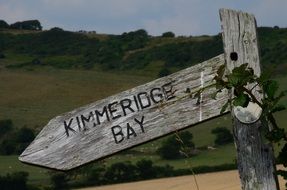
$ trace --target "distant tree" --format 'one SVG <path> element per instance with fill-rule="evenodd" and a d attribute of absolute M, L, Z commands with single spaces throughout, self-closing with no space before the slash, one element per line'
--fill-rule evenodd
<path fill-rule="evenodd" d="M 25 127 L 24 127 L 22 128 L 21 128 L 14 133 L 12 137 L 12 134 L 11 137 L 16 140 L 14 140 L 16 145 L 14 152 L 14 154 L 21 154 L 32 141 L 34 140 L 35 136 L 33 130 L 29 128 Z"/>
<path fill-rule="evenodd" d="M 216 135 L 215 141 L 214 141 L 216 145 L 223 145 L 233 142 L 233 136 L 229 130 L 227 128 L 223 127 L 218 127 L 216 128 L 211 131 L 212 133 L 212 134 Z"/>
<path fill-rule="evenodd" d="M 277 30 L 281 28 L 280 27 L 276 25 L 277 26 L 272 27 Z"/>
<path fill-rule="evenodd" d="M 13 125 L 12 120 L 8 119 L 6 120 L 0 120 L 0 137 L 4 135 L 8 132 L 12 130 L 13 129 Z"/>
<path fill-rule="evenodd" d="M 0 143 L 0 154 L 2 155 L 6 155 L 19 154 L 34 140 L 35 136 L 33 130 L 29 128 L 25 127 L 18 129 L 14 128 L 13 124 L 11 120 L 0 120 L 0 138 L 1 136 Z"/>
<path fill-rule="evenodd" d="M 164 166 L 156 166 L 154 167 L 157 172 L 157 174 L 158 176 L 156 177 L 170 177 L 174 175 L 174 168 L 171 166 L 167 164 Z"/>
<path fill-rule="evenodd" d="M 15 153 L 16 149 L 16 142 L 12 139 L 8 140 L 10 139 L 6 139 L 2 141 L 0 145 L 0 155 L 11 155 Z"/>
<path fill-rule="evenodd" d="M 163 77 L 168 75 L 171 74 L 171 71 L 167 68 L 166 67 L 160 70 L 158 75 L 159 77 Z"/>
<path fill-rule="evenodd" d="M 138 169 L 138 174 L 140 179 L 151 179 L 156 177 L 157 176 L 157 172 L 155 168 L 154 166 L 153 168 L 153 162 L 150 160 L 146 160 L 144 159 L 139 161 L 136 163 L 137 171 Z"/>
<path fill-rule="evenodd" d="M 144 38 L 147 38 L 148 36 L 148 35 L 147 31 L 143 29 L 138 29 L 140 30 L 136 30 L 134 33 L 135 35 L 139 37 L 140 36 Z"/>
<path fill-rule="evenodd" d="M 16 136 L 17 142 L 22 143 L 29 143 L 33 141 L 35 137 L 33 130 L 29 128 L 25 127 L 24 127 L 20 129 L 19 129 L 16 134 Z"/>
<path fill-rule="evenodd" d="M 86 168 L 85 171 L 82 172 L 87 174 L 85 174 L 86 176 L 86 183 L 88 184 L 95 185 L 99 185 L 104 184 L 106 180 L 105 179 L 105 174 L 106 168 L 102 165 L 97 165 L 97 166 L 90 168 Z"/>
<path fill-rule="evenodd" d="M 69 189 L 68 183 L 69 179 L 68 175 L 64 173 L 58 172 L 57 172 L 53 174 L 52 175 L 50 178 L 52 186 L 52 189 L 55 190 L 65 190 Z"/>
<path fill-rule="evenodd" d="M 8 119 L 6 120 L 0 120 L 0 138 L 2 138 L 0 142 L 0 154 L 3 155 L 9 155 L 14 154 L 14 153 L 16 149 L 16 145 L 15 138 L 10 138 L 15 134 L 13 133 L 12 132 L 14 127 L 12 121 L 13 120 Z"/>
<path fill-rule="evenodd" d="M 0 20 L 0 29 L 5 29 L 9 28 L 9 24 L 5 21 L 4 20 Z"/>
<path fill-rule="evenodd" d="M 175 35 L 173 32 L 169 31 L 170 32 L 164 32 L 162 35 L 162 37 L 168 37 L 172 38 L 176 36 Z"/>
<path fill-rule="evenodd" d="M 124 51 L 131 50 L 141 48 L 143 48 L 146 44 L 149 38 L 148 34 L 144 29 L 140 29 L 138 30 L 126 33 L 123 33 L 123 34 L 119 36 L 119 41 L 114 41 L 114 46 L 117 45 L 122 48 L 117 49 L 119 50 L 126 50 Z"/>
<path fill-rule="evenodd" d="M 179 141 L 179 140 L 183 142 L 185 150 L 184 151 L 190 150 L 187 152 L 185 152 L 185 153 L 190 155 L 191 151 L 195 147 L 193 142 L 192 141 L 193 136 L 189 131 L 185 131 L 178 134 L 179 139 L 174 135 L 171 136 L 166 139 L 167 140 L 163 142 L 161 146 L 158 150 L 158 152 L 161 157 L 161 158 L 169 160 L 182 158 L 183 156 L 181 153 L 182 150 L 181 149 L 183 145 Z"/>
<path fill-rule="evenodd" d="M 65 31 L 61 28 L 57 27 L 54 27 L 49 30 L 51 31 Z"/>
<path fill-rule="evenodd" d="M 8 174 L 5 176 L 0 176 L 0 189 L 3 190 L 28 190 L 27 185 L 28 173 L 26 172 L 14 172 L 16 173 Z"/>
<path fill-rule="evenodd" d="M 144 39 L 148 38 L 148 34 L 146 30 L 142 29 L 139 29 L 139 30 L 128 32 L 129 33 L 124 32 L 120 37 L 122 37 L 124 39 L 128 40 L 133 39 L 137 39 L 139 38 Z"/>
<path fill-rule="evenodd" d="M 158 150 L 158 152 L 162 159 L 172 160 L 173 159 L 177 159 L 181 157 L 180 150 L 180 145 L 178 141 L 176 140 L 174 136 L 170 137 L 161 145 L 161 146 Z"/>
<path fill-rule="evenodd" d="M 14 29 L 18 29 L 33 30 L 42 30 L 42 28 L 41 23 L 37 20 L 26 20 L 28 21 L 17 22 L 13 24 L 10 25 L 10 28 Z"/>
<path fill-rule="evenodd" d="M 184 146 L 186 146 L 192 149 L 196 147 L 195 146 L 192 140 L 193 138 L 192 132 L 191 134 L 189 131 L 182 131 L 184 132 L 180 132 L 178 136 L 179 136 L 181 140 L 182 142 L 183 140 Z"/>
<path fill-rule="evenodd" d="M 125 182 L 129 181 L 136 180 L 135 175 L 136 177 L 136 167 L 129 162 L 121 162 L 113 164 L 112 164 L 107 170 L 105 174 L 105 179 L 109 181 L 110 183 Z"/>

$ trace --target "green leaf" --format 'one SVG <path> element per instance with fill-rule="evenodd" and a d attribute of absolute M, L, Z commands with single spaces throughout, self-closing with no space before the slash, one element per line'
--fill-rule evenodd
<path fill-rule="evenodd" d="M 263 85 L 263 89 L 269 99 L 274 99 L 275 95 L 275 94 L 279 88 L 278 82 L 273 80 L 268 80 L 270 81 L 266 81 Z"/>
<path fill-rule="evenodd" d="M 236 97 L 242 94 L 244 94 L 244 88 L 239 87 L 234 89 L 234 94 Z"/>
<path fill-rule="evenodd" d="M 233 105 L 236 106 L 238 106 L 247 107 L 250 100 L 250 98 L 247 94 L 241 93 L 233 100 Z"/>
<path fill-rule="evenodd" d="M 238 70 L 239 71 L 243 71 L 247 69 L 248 65 L 248 63 L 245 63 L 239 66 L 240 67 L 235 67 L 234 70 L 237 71 Z"/>
<path fill-rule="evenodd" d="M 233 87 L 237 86 L 240 82 L 241 79 L 240 76 L 238 76 L 233 73 L 229 75 L 227 75 L 228 81 Z"/>
<path fill-rule="evenodd" d="M 220 114 L 224 113 L 229 105 L 229 101 L 227 101 L 223 106 L 220 112 Z"/>
<path fill-rule="evenodd" d="M 231 74 L 227 75 L 228 82 L 235 88 L 239 86 L 244 86 L 255 81 L 255 77 L 254 74 L 253 69 L 249 68 L 247 68 L 248 64 L 244 64 L 242 65 L 233 69 Z"/>
<path fill-rule="evenodd" d="M 247 71 L 248 64 L 246 63 L 239 66 L 240 67 L 235 67 L 232 71 L 232 73 L 245 73 L 243 72 Z"/>

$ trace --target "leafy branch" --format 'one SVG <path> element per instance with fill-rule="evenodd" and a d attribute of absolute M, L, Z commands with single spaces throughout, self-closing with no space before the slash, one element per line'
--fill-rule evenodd
<path fill-rule="evenodd" d="M 254 70 L 248 67 L 247 63 L 233 69 L 231 73 L 225 75 L 225 65 L 222 65 L 218 70 L 216 76 L 213 78 L 216 82 L 216 91 L 213 97 L 216 97 L 216 94 L 222 91 L 223 89 L 234 90 L 234 96 L 222 107 L 221 111 L 222 113 L 227 109 L 228 105 L 235 106 L 247 107 L 250 102 L 255 103 L 262 108 L 262 117 L 264 118 L 271 124 L 272 128 L 265 131 L 269 131 L 265 137 L 272 143 L 278 143 L 285 140 L 285 144 L 278 156 L 278 160 L 283 164 L 286 169 L 287 165 L 287 134 L 284 129 L 279 127 L 277 123 L 273 114 L 279 111 L 286 109 L 284 105 L 279 104 L 280 100 L 284 97 L 287 91 L 283 91 L 279 92 L 279 86 L 277 81 L 271 79 L 271 73 L 264 73 L 259 77 L 254 74 Z M 285 180 L 287 178 L 287 170 L 279 170 L 278 174 L 283 176 Z M 256 94 L 261 94 L 262 98 L 257 97 Z M 250 88 L 245 86 L 253 86 Z M 287 188 L 287 182 L 286 185 Z"/>

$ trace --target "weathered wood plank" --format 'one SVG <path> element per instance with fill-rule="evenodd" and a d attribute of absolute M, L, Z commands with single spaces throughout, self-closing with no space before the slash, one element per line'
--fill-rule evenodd
<path fill-rule="evenodd" d="M 19 157 L 20 161 L 32 164 L 62 170 L 68 170 L 112 154 L 164 135 L 200 122 L 219 115 L 222 106 L 228 99 L 226 90 L 218 95 L 216 100 L 211 99 L 211 94 L 216 90 L 213 88 L 206 88 L 199 98 L 200 103 L 194 93 L 203 87 L 209 86 L 214 82 L 213 79 L 219 66 L 224 64 L 224 56 L 220 55 L 212 59 L 168 76 L 134 88 L 83 107 L 57 117 L 53 119 L 48 123 L 31 144 Z"/>
<path fill-rule="evenodd" d="M 235 114 L 234 110 L 238 108 L 232 108 L 233 122 L 233 128 L 235 143 L 237 151 L 237 158 L 238 166 L 242 187 L 243 190 L 273 190 L 278 189 L 277 177 L 275 173 L 273 150 L 271 145 L 263 142 L 260 131 L 264 124 L 263 119 L 255 121 L 255 123 L 245 124 L 239 121 Z M 256 28 L 256 22 L 254 16 L 250 14 L 224 9 L 220 9 L 220 16 L 222 24 L 224 48 L 228 71 L 231 72 L 233 68 L 245 63 L 249 63 L 249 67 L 253 68 L 255 74 L 260 77 L 260 72 L 261 74 Z M 253 91 L 259 100 L 263 95 Z"/>

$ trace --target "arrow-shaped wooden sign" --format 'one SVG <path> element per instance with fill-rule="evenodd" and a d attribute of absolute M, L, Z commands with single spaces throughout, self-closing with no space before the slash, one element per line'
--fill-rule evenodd
<path fill-rule="evenodd" d="M 68 170 L 107 156 L 123 150 L 195 124 L 219 115 L 222 107 L 228 99 L 227 92 L 223 92 L 217 95 L 216 100 L 212 99 L 212 95 L 215 91 L 215 87 L 210 87 L 217 70 L 220 66 L 224 64 L 224 56 L 220 55 L 202 63 L 170 75 L 131 89 L 64 114 L 53 119 L 46 125 L 36 138 L 19 157 L 20 161 L 31 164 L 61 170 Z M 204 88 L 206 88 L 202 93 L 198 93 Z"/>

